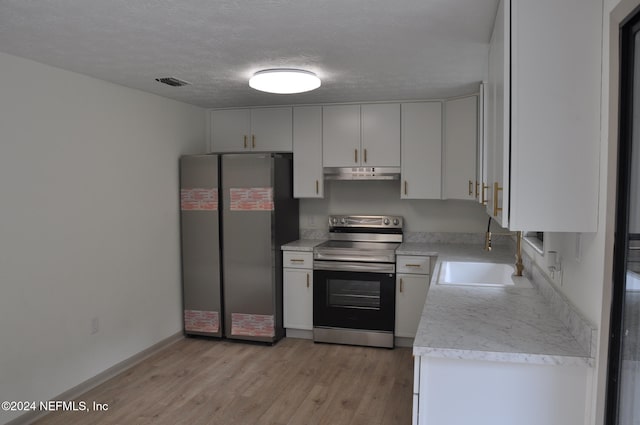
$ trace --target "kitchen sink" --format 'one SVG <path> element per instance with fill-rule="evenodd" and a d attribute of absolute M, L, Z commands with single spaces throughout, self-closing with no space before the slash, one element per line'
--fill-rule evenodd
<path fill-rule="evenodd" d="M 530 282 L 524 277 L 514 276 L 515 268 L 513 265 L 497 263 L 471 262 L 465 262 L 443 261 L 441 265 L 437 282 L 438 285 L 454 285 L 484 287 L 532 287 Z"/>

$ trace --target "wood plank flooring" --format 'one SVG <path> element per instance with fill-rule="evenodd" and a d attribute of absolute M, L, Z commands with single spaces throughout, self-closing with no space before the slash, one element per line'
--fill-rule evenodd
<path fill-rule="evenodd" d="M 316 344 L 308 340 L 286 338 L 272 346 L 193 338 L 187 338 L 174 344 L 78 398 L 91 406 L 94 401 L 108 404 L 107 412 L 54 412 L 35 423 L 39 425 L 96 424 L 103 425 L 123 424 L 197 425 L 211 424 L 310 425 L 411 424 L 413 366 L 410 348 L 383 349 L 324 344 Z"/>

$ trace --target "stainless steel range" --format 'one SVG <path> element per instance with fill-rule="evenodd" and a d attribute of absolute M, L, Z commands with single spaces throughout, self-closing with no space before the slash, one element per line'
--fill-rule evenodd
<path fill-rule="evenodd" d="M 392 348 L 394 344 L 395 304 L 395 251 L 403 239 L 403 221 L 401 217 L 393 216 L 329 216 L 329 240 L 314 249 L 314 289 L 313 310 L 314 341 L 321 342 L 338 343 Z"/>

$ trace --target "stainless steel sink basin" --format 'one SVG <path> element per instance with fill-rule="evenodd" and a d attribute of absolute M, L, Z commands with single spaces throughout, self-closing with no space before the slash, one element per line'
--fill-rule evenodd
<path fill-rule="evenodd" d="M 484 287 L 532 287 L 530 282 L 524 277 L 514 276 L 515 268 L 513 265 L 497 263 L 469 262 L 464 262 L 444 261 L 441 264 L 437 282 L 438 285 L 458 285 Z"/>

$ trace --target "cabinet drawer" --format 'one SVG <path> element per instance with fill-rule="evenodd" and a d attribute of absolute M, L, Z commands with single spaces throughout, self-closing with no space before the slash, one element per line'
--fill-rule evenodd
<path fill-rule="evenodd" d="M 420 274 L 429 274 L 430 270 L 430 257 L 424 256 L 405 256 L 401 255 L 396 258 L 397 268 L 397 273 Z"/>
<path fill-rule="evenodd" d="M 310 252 L 286 251 L 283 254 L 283 267 L 292 268 L 298 268 L 311 269 L 313 265 L 313 254 Z"/>

